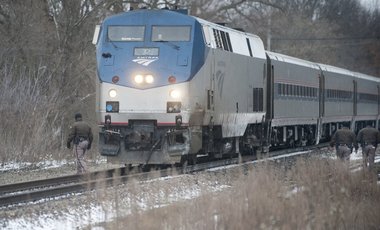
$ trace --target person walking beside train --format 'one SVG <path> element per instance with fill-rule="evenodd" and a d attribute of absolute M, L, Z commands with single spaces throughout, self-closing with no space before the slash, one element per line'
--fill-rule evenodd
<path fill-rule="evenodd" d="M 364 168 L 368 168 L 367 167 L 371 170 L 373 167 L 374 163 L 375 153 L 377 146 L 377 145 L 380 141 L 380 133 L 377 129 L 372 127 L 371 125 L 367 125 L 367 126 L 359 131 L 357 138 L 358 144 L 359 142 L 362 149 L 363 165 Z"/>
<path fill-rule="evenodd" d="M 347 161 L 350 159 L 350 155 L 352 152 L 353 148 L 355 148 L 356 153 L 358 149 L 357 141 L 356 140 L 356 136 L 353 131 L 350 130 L 347 126 L 343 126 L 342 128 L 336 131 L 332 137 L 330 143 L 331 148 L 335 145 L 337 157 L 342 160 Z"/>
<path fill-rule="evenodd" d="M 71 146 L 72 141 L 74 145 L 73 148 L 73 152 L 76 158 L 77 172 L 79 174 L 86 172 L 86 165 L 84 160 L 85 152 L 91 148 L 91 146 L 93 139 L 93 134 L 91 128 L 87 123 L 82 120 L 82 116 L 80 113 L 76 113 L 78 114 L 75 114 L 75 120 L 74 124 L 70 127 L 70 129 L 67 140 L 67 148 L 70 148 Z"/>

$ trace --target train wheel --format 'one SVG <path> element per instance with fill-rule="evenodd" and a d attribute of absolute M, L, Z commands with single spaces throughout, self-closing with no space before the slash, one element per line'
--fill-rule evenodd
<path fill-rule="evenodd" d="M 181 163 L 179 163 L 183 166 L 184 165 L 188 166 L 186 165 L 192 165 L 196 164 L 196 160 L 197 160 L 196 154 L 187 154 L 189 155 L 185 155 L 181 157 Z"/>
<path fill-rule="evenodd" d="M 128 172 L 133 170 L 133 168 L 132 164 L 125 164 L 126 169 Z"/>

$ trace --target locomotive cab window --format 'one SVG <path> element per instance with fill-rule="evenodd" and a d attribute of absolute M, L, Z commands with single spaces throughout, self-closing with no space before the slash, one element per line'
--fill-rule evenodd
<path fill-rule="evenodd" d="M 108 29 L 108 40 L 111 41 L 120 41 L 124 42 L 131 41 L 143 41 L 144 39 L 144 35 L 145 27 L 143 26 L 109 26 Z"/>
<path fill-rule="evenodd" d="M 190 41 L 190 36 L 191 26 L 153 26 L 152 29 L 152 40 L 153 42 L 168 41 L 172 42 L 179 41 Z"/>

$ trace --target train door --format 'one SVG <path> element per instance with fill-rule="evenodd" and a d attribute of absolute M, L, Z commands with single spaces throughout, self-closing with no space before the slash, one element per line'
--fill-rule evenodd
<path fill-rule="evenodd" d="M 322 118 L 325 114 L 325 93 L 324 95 L 325 89 L 325 77 L 323 73 L 321 71 L 321 74 L 319 76 L 319 117 Z"/>
<path fill-rule="evenodd" d="M 202 144 L 203 152 L 209 153 L 213 152 L 214 146 L 214 119 L 215 101 L 214 95 L 216 84 L 215 85 L 216 77 L 216 67 L 215 52 L 216 44 L 215 37 L 211 28 L 207 25 L 202 24 L 202 28 L 205 45 L 210 48 L 207 60 L 208 60 L 209 67 L 205 75 L 205 80 L 206 84 L 208 84 L 205 88 L 205 105 L 205 113 L 206 125 L 202 125 Z"/>
<path fill-rule="evenodd" d="M 323 128 L 323 118 L 325 115 L 325 77 L 322 71 L 323 70 L 320 70 L 319 79 L 319 102 L 319 111 L 317 123 L 317 130 L 315 138 L 316 142 L 316 144 L 318 144 L 322 136 Z"/>
<path fill-rule="evenodd" d="M 262 129 L 261 133 L 262 135 L 260 138 L 261 142 L 260 145 L 262 148 L 260 152 L 265 153 L 269 152 L 269 147 L 271 142 L 272 126 L 272 120 L 274 117 L 274 72 L 275 70 L 270 58 L 267 54 L 266 56 L 266 66 L 264 66 L 264 80 L 266 77 L 266 83 L 265 81 L 266 86 L 265 103 L 265 110 L 266 112 L 265 121 L 262 122 Z"/>
<path fill-rule="evenodd" d="M 357 81 L 355 80 L 353 80 L 353 116 L 357 116 Z"/>
<path fill-rule="evenodd" d="M 265 72 L 267 81 L 266 84 L 267 84 L 266 91 L 267 91 L 266 96 L 266 119 L 268 120 L 272 120 L 274 116 L 274 110 L 273 112 L 274 106 L 273 108 L 274 102 L 274 68 L 268 55 L 267 54 L 267 59 L 266 74 Z"/>
<path fill-rule="evenodd" d="M 358 100 L 357 95 L 357 81 L 355 80 L 353 80 L 353 115 L 351 123 L 351 130 L 356 131 L 355 122 L 357 114 L 357 98 Z"/>
<path fill-rule="evenodd" d="M 211 118 L 212 118 L 214 111 L 215 108 L 214 103 L 214 95 L 216 84 L 216 76 L 217 78 L 216 71 L 216 67 L 215 58 L 213 57 L 211 62 L 211 67 L 210 84 L 210 88 L 207 93 L 207 109 L 210 114 L 211 114 Z M 215 56 L 214 49 L 211 50 L 213 56 L 214 56 Z"/>
<path fill-rule="evenodd" d="M 377 86 L 378 92 L 378 97 L 377 95 L 378 105 L 378 116 L 376 122 L 376 128 L 379 129 L 379 125 L 380 113 L 380 85 Z"/>
<path fill-rule="evenodd" d="M 212 49 L 216 47 L 216 42 L 210 27 L 206 25 L 202 25 L 204 39 L 206 43 L 207 46 L 212 48 L 210 50 L 212 58 L 211 58 L 209 78 L 210 78 L 210 86 L 207 90 L 207 107 L 206 107 L 208 114 L 209 112 L 212 119 L 214 108 L 214 101 L 215 81 L 216 73 L 215 66 L 214 49 Z"/>
<path fill-rule="evenodd" d="M 377 86 L 378 92 L 378 97 L 377 95 L 378 103 L 378 116 L 380 116 L 380 85 Z"/>

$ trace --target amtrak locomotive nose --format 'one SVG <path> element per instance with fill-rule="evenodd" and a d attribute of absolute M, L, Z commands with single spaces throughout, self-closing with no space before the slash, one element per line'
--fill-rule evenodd
<path fill-rule="evenodd" d="M 164 10 L 138 10 L 124 13 L 107 18 L 98 29 L 95 38 L 97 45 L 97 65 L 99 79 L 98 96 L 98 118 L 101 125 L 100 138 L 100 150 L 103 155 L 117 155 L 128 163 L 174 163 L 181 160 L 182 156 L 189 148 L 189 131 L 186 127 L 188 123 L 192 108 L 189 104 L 189 82 L 196 74 L 204 63 L 206 51 L 200 24 L 193 18 L 181 13 Z M 165 140 L 173 135 L 175 139 L 182 139 L 179 144 Z M 172 148 L 170 156 L 168 152 L 168 147 Z M 184 126 L 179 130 L 179 126 Z"/>

